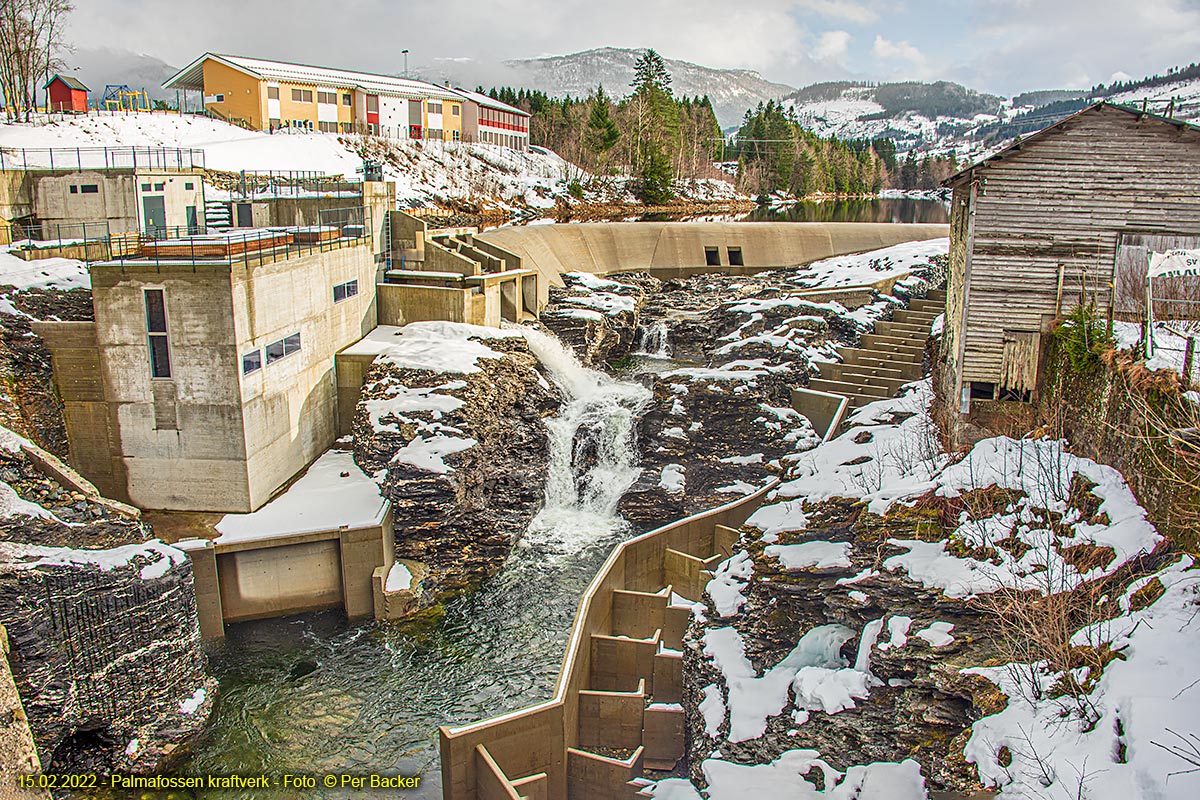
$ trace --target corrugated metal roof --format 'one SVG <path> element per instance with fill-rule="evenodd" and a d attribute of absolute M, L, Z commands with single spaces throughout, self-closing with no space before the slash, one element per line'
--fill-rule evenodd
<path fill-rule="evenodd" d="M 485 94 L 456 87 L 454 91 L 465 98 L 474 102 L 481 106 L 516 114 L 527 117 L 531 116 L 528 112 L 496 100 Z"/>
<path fill-rule="evenodd" d="M 1128 106 L 1101 101 L 1065 117 L 1040 130 L 1019 139 L 956 173 L 942 182 L 942 186 L 952 186 L 960 182 L 976 169 L 988 166 L 991 163 L 1020 154 L 1022 145 L 1032 142 L 1060 129 L 1067 124 L 1087 114 L 1105 109 L 1117 110 L 1139 119 L 1146 119 L 1169 124 L 1177 128 L 1197 129 L 1195 124 L 1188 121 L 1165 117 Z"/>
<path fill-rule="evenodd" d="M 344 88 L 360 88 L 369 93 L 419 98 L 454 100 L 462 99 L 453 90 L 422 81 L 371 73 L 223 54 L 206 53 L 162 84 L 164 88 L 203 90 L 203 65 L 206 60 L 211 59 L 261 79 Z"/>
<path fill-rule="evenodd" d="M 71 76 L 56 74 L 42 87 L 43 89 L 48 87 L 57 80 L 60 80 L 71 89 L 88 92 L 91 90 L 77 79 Z"/>

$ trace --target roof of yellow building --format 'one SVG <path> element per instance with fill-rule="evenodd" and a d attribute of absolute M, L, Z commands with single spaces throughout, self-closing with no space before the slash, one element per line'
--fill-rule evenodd
<path fill-rule="evenodd" d="M 162 84 L 162 87 L 203 91 L 203 63 L 210 59 L 260 79 L 343 88 L 357 88 L 369 93 L 409 97 L 414 99 L 423 98 L 458 100 L 463 99 L 450 89 L 422 81 L 379 74 L 208 52 L 202 55 Z"/>

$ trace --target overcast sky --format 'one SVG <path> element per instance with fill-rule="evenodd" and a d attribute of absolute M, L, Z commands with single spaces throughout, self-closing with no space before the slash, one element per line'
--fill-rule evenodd
<path fill-rule="evenodd" d="M 155 59 L 179 68 L 207 50 L 399 74 L 403 69 L 402 48 L 410 49 L 410 69 L 436 77 L 460 63 L 459 81 L 486 83 L 487 66 L 505 59 L 565 54 L 601 46 L 655 48 L 666 56 L 710 66 L 752 68 L 771 79 L 797 86 L 821 80 L 849 77 L 871 80 L 948 79 L 1005 96 L 1036 88 L 1084 88 L 1122 74 L 1138 77 L 1200 59 L 1200 0 L 634 0 L 355 0 L 204 0 L 194 4 L 156 0 L 76 0 L 67 35 L 77 50 L 67 61 L 90 72 L 103 67 L 152 70 Z"/>

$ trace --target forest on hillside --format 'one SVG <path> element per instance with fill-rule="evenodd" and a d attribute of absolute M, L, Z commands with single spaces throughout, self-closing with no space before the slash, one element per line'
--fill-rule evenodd
<path fill-rule="evenodd" d="M 841 140 L 834 137 L 822 138 L 804 128 L 797 122 L 793 110 L 771 101 L 747 112 L 744 121 L 727 152 L 738 164 L 737 177 L 739 189 L 757 195 L 780 191 L 802 196 L 819 193 L 845 195 L 872 194 L 884 188 L 933 189 L 958 169 L 953 157 L 919 156 L 912 150 L 902 159 L 898 158 L 895 144 L 891 139 L 859 140 Z"/>
<path fill-rule="evenodd" d="M 662 57 L 650 49 L 637 61 L 630 95 L 615 98 L 601 86 L 585 98 L 551 98 L 542 91 L 501 87 L 478 91 L 530 113 L 530 144 L 547 148 L 592 174 L 633 176 L 635 194 L 651 205 L 670 201 L 674 179 L 717 178 L 735 180 L 739 190 L 757 196 L 781 191 L 802 195 L 817 193 L 856 195 L 872 193 L 882 188 L 934 188 L 957 168 L 952 159 L 909 156 L 898 161 L 894 142 L 885 139 L 872 142 L 823 139 L 800 127 L 792 112 L 773 102 L 748 111 L 738 135 L 725 139 L 708 97 L 676 97 L 671 90 L 671 78 Z M 721 170 L 719 162 L 738 164 L 736 170 Z"/>

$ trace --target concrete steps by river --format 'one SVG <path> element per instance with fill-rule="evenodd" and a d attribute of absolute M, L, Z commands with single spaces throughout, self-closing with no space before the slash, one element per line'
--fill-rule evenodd
<path fill-rule="evenodd" d="M 895 396 L 901 386 L 922 377 L 924 352 L 932 324 L 938 315 L 943 313 L 946 297 L 945 290 L 932 290 L 925 299 L 914 299 L 907 308 L 897 310 L 891 320 L 877 322 L 873 331 L 862 336 L 859 347 L 839 349 L 843 362 L 821 365 L 821 377 L 810 380 L 810 389 L 844 396 L 849 399 L 848 412 L 875 401 Z"/>

